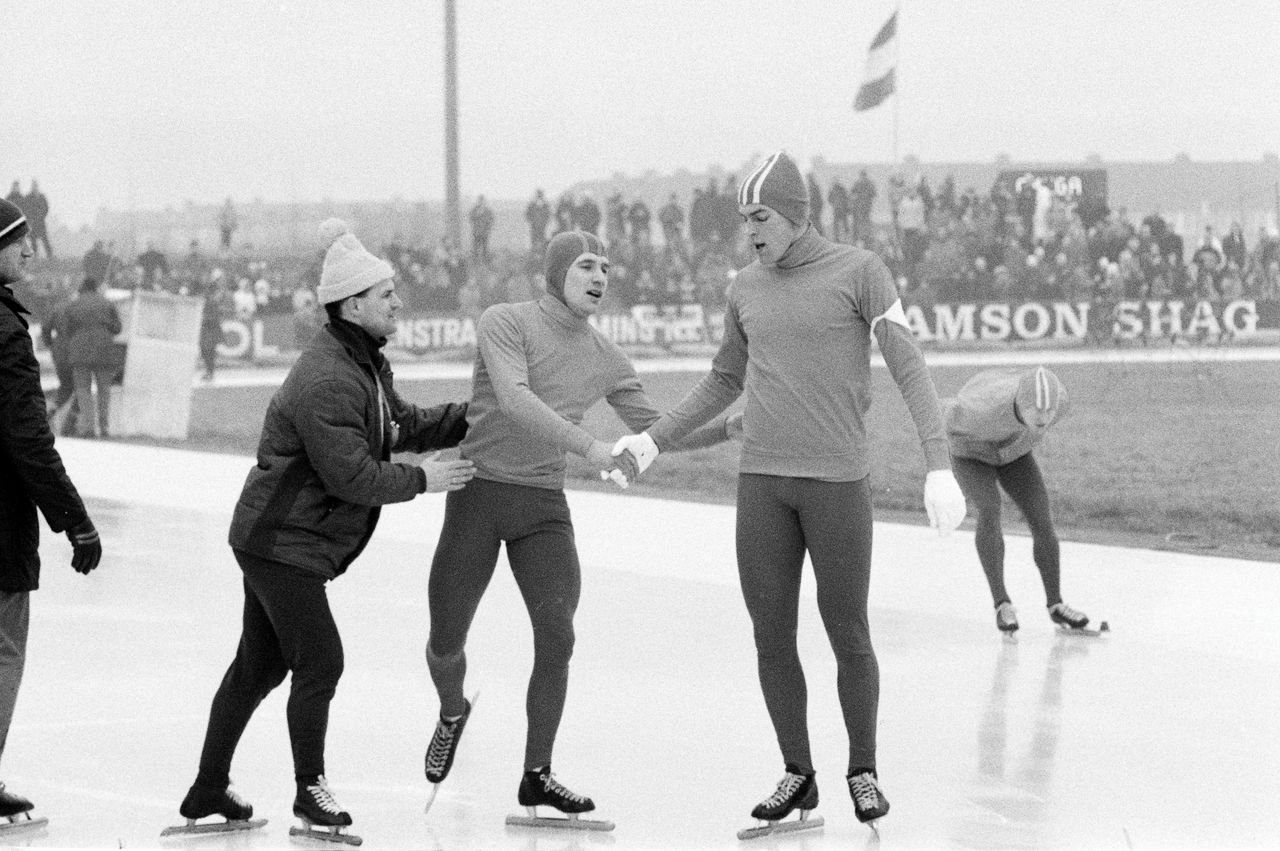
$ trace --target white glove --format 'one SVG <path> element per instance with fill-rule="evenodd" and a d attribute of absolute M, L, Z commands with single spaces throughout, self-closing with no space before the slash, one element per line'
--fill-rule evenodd
<path fill-rule="evenodd" d="M 612 480 L 618 487 L 625 490 L 629 486 L 629 482 L 621 470 L 615 468 L 607 471 L 603 470 L 599 471 L 601 479 L 604 481 Z"/>
<path fill-rule="evenodd" d="M 625 451 L 629 451 L 635 459 L 639 473 L 643 473 L 660 453 L 656 444 L 647 432 L 642 432 L 638 434 L 624 436 L 616 442 L 611 452 L 612 456 L 619 456 Z"/>
<path fill-rule="evenodd" d="M 966 515 L 966 503 L 964 495 L 951 469 L 940 469 L 927 472 L 924 488 L 924 505 L 931 526 L 938 530 L 940 536 L 945 536 L 959 527 Z"/>

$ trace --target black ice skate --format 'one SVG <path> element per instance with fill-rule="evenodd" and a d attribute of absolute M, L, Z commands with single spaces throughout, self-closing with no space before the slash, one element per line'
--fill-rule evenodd
<path fill-rule="evenodd" d="M 477 693 L 469 700 L 465 700 L 465 709 L 461 716 L 453 720 L 447 720 L 442 716 L 437 722 L 436 728 L 426 751 L 424 761 L 426 778 L 432 785 L 423 813 L 429 812 L 439 790 L 439 785 L 447 778 L 452 766 L 460 738 L 478 697 Z"/>
<path fill-rule="evenodd" d="M 527 809 L 527 816 L 508 815 L 506 825 L 516 826 L 604 831 L 614 830 L 614 822 L 579 818 L 581 814 L 595 810 L 595 805 L 591 799 L 573 792 L 556 780 L 551 772 L 550 765 L 540 769 L 525 772 L 518 790 L 518 802 Z M 567 818 L 538 816 L 537 806 L 549 806 L 565 814 Z"/>
<path fill-rule="evenodd" d="M 34 804 L 29 800 L 21 796 L 8 791 L 4 784 L 0 782 L 0 818 L 5 819 L 0 824 L 0 836 L 13 832 L 32 829 L 44 826 L 49 822 L 47 818 L 31 818 L 30 811 L 34 808 Z"/>
<path fill-rule="evenodd" d="M 1109 631 L 1109 625 L 1104 621 L 1100 623 L 1097 629 L 1087 628 L 1090 621 L 1087 615 L 1071 608 L 1064 603 L 1059 602 L 1047 608 L 1051 619 L 1061 630 L 1074 634 L 1096 636 Z"/>
<path fill-rule="evenodd" d="M 267 823 L 267 819 L 252 819 L 253 807 L 228 788 L 220 789 L 193 785 L 179 807 L 180 815 L 188 820 L 186 825 L 166 827 L 161 833 L 161 837 L 209 834 L 250 830 L 260 828 Z M 199 823 L 197 820 L 217 815 L 223 817 L 225 821 Z"/>
<path fill-rule="evenodd" d="M 890 805 L 881 788 L 875 772 L 863 772 L 847 776 L 848 786 L 858 820 L 863 823 L 868 823 L 874 830 L 876 821 L 888 813 Z"/>
<path fill-rule="evenodd" d="M 331 792 L 324 777 L 320 776 L 313 782 L 299 783 L 293 807 L 294 815 L 301 819 L 303 827 L 290 827 L 290 836 L 299 836 L 357 846 L 363 842 L 361 837 L 343 832 L 343 828 L 352 825 L 352 818 L 338 803 Z"/>
<path fill-rule="evenodd" d="M 787 764 L 784 776 L 778 783 L 774 793 L 754 807 L 750 816 L 766 823 L 739 831 L 737 835 L 740 840 L 757 838 L 774 834 L 820 828 L 824 823 L 822 817 L 811 818 L 810 814 L 820 801 L 814 773 L 803 773 L 795 765 Z M 784 821 L 794 810 L 799 810 L 799 820 Z"/>
<path fill-rule="evenodd" d="M 1011 635 L 1019 629 L 1019 625 L 1016 610 L 1010 601 L 1005 601 L 996 608 L 996 622 L 998 630 L 1007 635 Z"/>

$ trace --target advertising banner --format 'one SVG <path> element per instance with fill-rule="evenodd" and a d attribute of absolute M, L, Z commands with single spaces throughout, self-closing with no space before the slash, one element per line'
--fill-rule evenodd
<path fill-rule="evenodd" d="M 1227 335 L 1244 340 L 1261 329 L 1280 329 L 1280 304 L 1239 299 L 1227 302 L 1179 300 L 1129 300 L 1105 304 L 1085 302 L 955 303 L 905 306 L 906 321 L 918 341 L 925 343 L 1058 340 L 1068 344 L 1176 336 L 1190 338 Z M 723 336 L 723 312 L 705 312 L 699 304 L 672 306 L 637 305 L 625 312 L 598 314 L 589 320 L 595 328 L 624 349 L 640 347 L 719 346 Z M 397 333 L 387 347 L 415 353 L 466 351 L 477 345 L 474 319 L 454 314 L 436 315 L 412 313 L 399 316 Z M 288 316 L 244 321 L 230 319 L 223 322 L 224 342 L 218 349 L 220 357 L 253 359 L 300 347 L 292 320 Z"/>

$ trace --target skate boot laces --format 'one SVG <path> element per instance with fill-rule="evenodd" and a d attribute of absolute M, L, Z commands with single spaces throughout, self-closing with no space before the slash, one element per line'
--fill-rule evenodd
<path fill-rule="evenodd" d="M 1088 617 L 1082 613 L 1073 609 L 1066 604 L 1060 602 L 1051 607 L 1050 612 L 1052 619 L 1060 623 L 1075 627 L 1083 626 L 1088 623 Z"/>
<path fill-rule="evenodd" d="M 436 731 L 430 742 L 426 759 L 428 770 L 434 772 L 443 771 L 449 755 L 459 725 L 456 721 L 451 723 L 442 719 L 437 724 Z"/>
<path fill-rule="evenodd" d="M 342 809 L 333 796 L 324 777 L 320 777 L 315 785 L 306 786 L 308 792 L 321 810 L 333 815 L 341 814 Z"/>
<path fill-rule="evenodd" d="M 777 808 L 794 796 L 797 791 L 805 781 L 805 776 L 788 772 L 779 782 L 775 791 L 769 798 L 762 802 L 762 806 L 766 808 Z"/>
<path fill-rule="evenodd" d="M 543 783 L 545 792 L 555 795 L 572 802 L 576 804 L 585 804 L 587 800 L 586 797 L 572 792 L 566 787 L 555 779 L 554 775 L 547 773 L 539 776 Z"/>
<path fill-rule="evenodd" d="M 875 810 L 880 806 L 883 798 L 883 793 L 874 775 L 866 772 L 848 777 L 848 784 L 857 809 L 864 810 Z"/>

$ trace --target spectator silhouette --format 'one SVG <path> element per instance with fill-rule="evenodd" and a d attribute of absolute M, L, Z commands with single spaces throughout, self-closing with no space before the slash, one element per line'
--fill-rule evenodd
<path fill-rule="evenodd" d="M 851 237 L 854 242 L 862 240 L 869 245 L 873 235 L 871 217 L 874 200 L 878 194 L 874 184 L 869 178 L 864 168 L 852 185 L 850 190 L 849 199 L 852 232 Z"/>
<path fill-rule="evenodd" d="M 136 261 L 142 272 L 141 286 L 148 289 L 159 289 L 164 279 L 168 277 L 170 271 L 167 256 L 156 248 L 154 242 L 148 241 L 147 250 L 138 256 Z"/>
<path fill-rule="evenodd" d="M 219 213 L 220 245 L 224 252 L 231 249 L 233 235 L 238 226 L 238 216 L 229 195 L 225 200 L 224 204 Z"/>
<path fill-rule="evenodd" d="M 472 256 L 478 262 L 487 263 L 490 257 L 489 248 L 490 237 L 494 222 L 494 214 L 491 208 L 486 203 L 485 197 L 482 193 L 478 198 L 469 215 L 472 233 Z"/>
<path fill-rule="evenodd" d="M 87 277 L 81 285 L 79 296 L 66 308 L 67 351 L 72 370 L 78 409 L 77 434 L 90 439 L 95 436 L 95 424 L 100 437 L 109 437 L 109 404 L 112 384 L 121 365 L 112 339 L 123 329 L 115 306 L 98 291 L 99 282 Z"/>
<path fill-rule="evenodd" d="M 541 254 L 545 249 L 548 239 L 546 231 L 551 218 L 551 210 L 543 191 L 540 187 L 536 192 L 534 197 L 525 208 L 525 219 L 529 227 L 529 236 L 530 248 L 534 253 Z"/>
<path fill-rule="evenodd" d="M 659 221 L 662 227 L 664 240 L 668 245 L 679 247 L 683 246 L 684 209 L 680 206 L 676 192 L 671 192 L 668 201 L 659 211 Z"/>
<path fill-rule="evenodd" d="M 47 198 L 39 189 L 37 182 L 33 179 L 31 183 L 31 188 L 24 201 L 23 210 L 27 216 L 33 248 L 38 256 L 41 244 L 43 245 L 46 258 L 50 259 L 54 256 L 48 236 L 47 219 L 49 212 L 49 203 Z"/>

